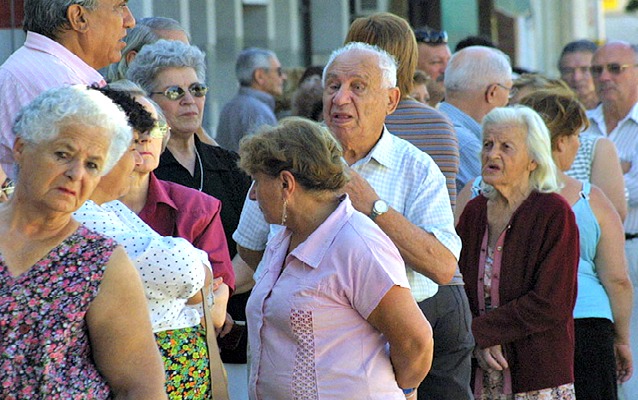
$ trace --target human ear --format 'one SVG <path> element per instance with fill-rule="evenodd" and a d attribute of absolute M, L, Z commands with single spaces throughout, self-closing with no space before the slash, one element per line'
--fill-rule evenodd
<path fill-rule="evenodd" d="M 392 114 L 395 110 L 398 105 L 399 102 L 401 97 L 400 89 L 397 87 L 392 88 L 388 89 L 388 102 L 387 113 L 386 115 Z"/>
<path fill-rule="evenodd" d="M 126 62 L 129 66 L 136 56 L 138 52 L 134 50 L 132 50 L 126 54 Z"/>
<path fill-rule="evenodd" d="M 78 4 L 71 4 L 67 9 L 67 19 L 69 23 L 71 29 L 80 32 L 86 32 L 88 29 L 88 21 L 86 13 L 86 9 L 82 6 Z"/>
<path fill-rule="evenodd" d="M 485 94 L 485 101 L 490 104 L 494 102 L 495 100 L 495 94 L 497 89 L 497 85 L 493 84 L 487 87 Z"/>
<path fill-rule="evenodd" d="M 13 150 L 12 149 L 14 159 L 19 165 L 19 161 L 21 161 L 23 154 L 25 146 L 25 142 L 24 141 L 21 137 L 17 137 L 14 143 Z"/>

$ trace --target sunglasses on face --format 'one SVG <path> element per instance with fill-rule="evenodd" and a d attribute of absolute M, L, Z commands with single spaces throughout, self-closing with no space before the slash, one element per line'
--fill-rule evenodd
<path fill-rule="evenodd" d="M 167 123 L 159 121 L 156 121 L 154 125 L 151 129 L 144 132 L 142 134 L 148 135 L 152 138 L 161 139 L 165 137 L 170 131 L 170 128 Z"/>
<path fill-rule="evenodd" d="M 170 100 L 174 101 L 183 98 L 185 95 L 186 91 L 179 86 L 171 86 L 162 92 L 151 92 L 151 94 L 162 94 Z M 203 97 L 207 94 L 208 88 L 205 84 L 201 83 L 192 83 L 188 88 L 188 90 L 193 97 Z"/>
<path fill-rule="evenodd" d="M 435 44 L 443 44 L 448 42 L 448 35 L 446 31 L 424 30 L 416 30 L 414 32 L 417 42 Z"/>
<path fill-rule="evenodd" d="M 628 64 L 610 63 L 605 65 L 593 65 L 590 67 L 590 71 L 593 77 L 599 77 L 606 68 L 610 74 L 614 75 L 618 75 L 628 68 L 638 66 L 638 64 Z"/>

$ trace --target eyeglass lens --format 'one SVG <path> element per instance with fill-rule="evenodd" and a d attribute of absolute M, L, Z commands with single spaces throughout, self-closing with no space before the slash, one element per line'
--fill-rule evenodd
<path fill-rule="evenodd" d="M 176 100 L 180 99 L 185 96 L 185 91 L 179 86 L 171 86 L 163 92 L 152 92 L 152 94 L 162 94 L 166 96 L 170 100 Z M 208 87 L 204 84 L 200 83 L 193 83 L 188 89 L 191 95 L 195 97 L 204 97 L 208 91 Z"/>
<path fill-rule="evenodd" d="M 170 130 L 170 129 L 167 124 L 163 122 L 157 121 L 154 126 L 153 128 L 148 131 L 147 130 L 148 135 L 152 138 L 162 139 Z"/>
<path fill-rule="evenodd" d="M 627 64 L 610 63 L 605 65 L 592 65 L 590 68 L 591 74 L 596 77 L 599 77 L 606 68 L 610 73 L 614 75 L 618 75 L 627 68 L 631 67 L 635 67 L 637 65 Z"/>

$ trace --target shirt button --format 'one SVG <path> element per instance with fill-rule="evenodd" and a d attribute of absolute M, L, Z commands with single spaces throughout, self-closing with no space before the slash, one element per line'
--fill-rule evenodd
<path fill-rule="evenodd" d="M 29 332 L 30 330 L 30 326 L 26 324 L 21 324 L 23 325 L 20 325 L 19 329 L 18 329 L 21 334 L 25 334 Z"/>
<path fill-rule="evenodd" d="M 498 252 L 502 251 L 502 246 L 498 246 L 497 249 L 497 251 L 500 251 Z"/>

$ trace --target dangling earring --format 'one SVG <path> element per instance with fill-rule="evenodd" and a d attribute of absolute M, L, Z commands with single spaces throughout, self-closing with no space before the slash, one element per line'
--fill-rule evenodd
<path fill-rule="evenodd" d="M 287 199 L 284 199 L 283 202 L 282 215 L 281 220 L 281 224 L 279 225 L 285 225 L 287 218 Z"/>

